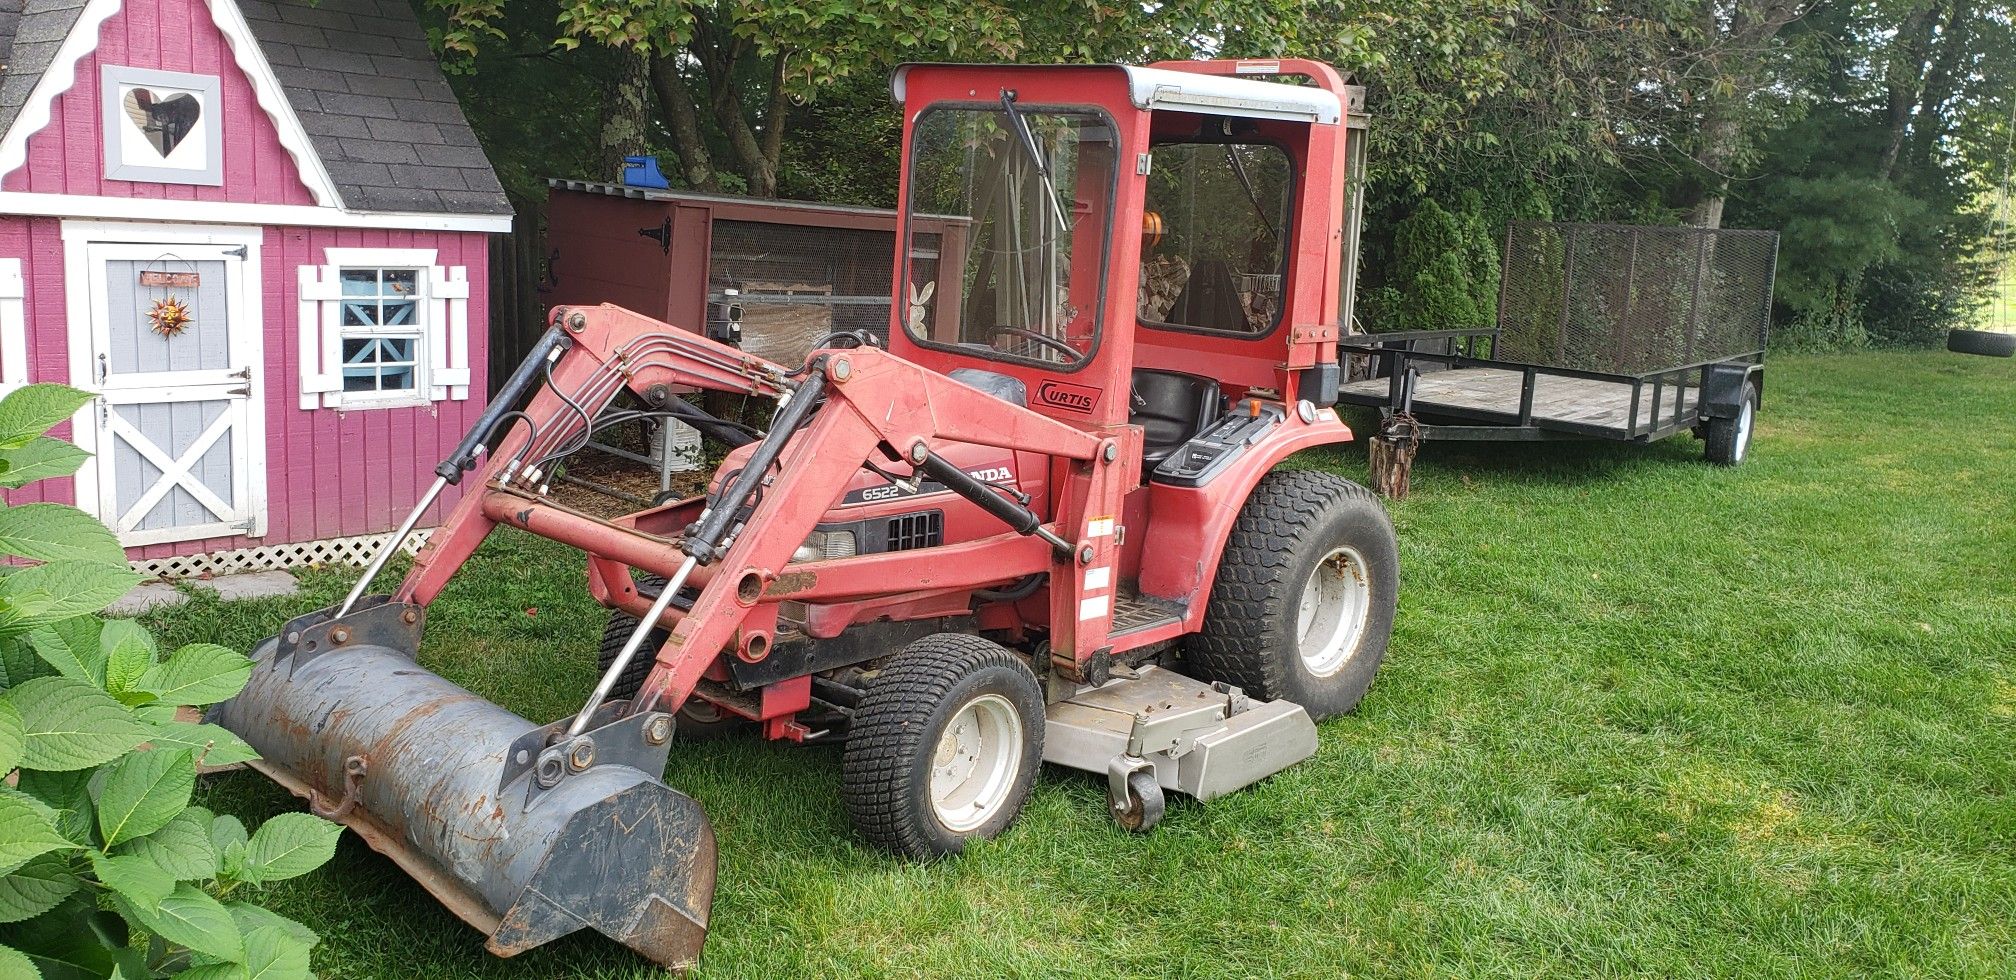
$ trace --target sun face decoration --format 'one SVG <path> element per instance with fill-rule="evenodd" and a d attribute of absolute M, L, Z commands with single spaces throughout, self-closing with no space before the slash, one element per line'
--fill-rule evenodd
<path fill-rule="evenodd" d="M 152 331 L 165 338 L 171 338 L 181 334 L 193 318 L 187 307 L 176 297 L 172 295 L 153 303 L 147 314 Z"/>

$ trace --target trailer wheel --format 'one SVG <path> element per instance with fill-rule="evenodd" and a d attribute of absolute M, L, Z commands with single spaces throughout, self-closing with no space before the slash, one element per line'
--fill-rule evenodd
<path fill-rule="evenodd" d="M 1726 418 L 1717 417 L 1706 420 L 1705 456 L 1708 461 L 1721 465 L 1734 466 L 1745 462 L 1752 437 L 1759 398 L 1755 383 L 1746 383 L 1743 390 L 1743 399 L 1741 407 L 1735 416 Z"/>
<path fill-rule="evenodd" d="M 2016 334 L 1992 331 L 1956 329 L 1949 331 L 1947 346 L 1948 351 L 1995 357 L 2007 357 L 2016 356 Z"/>
<path fill-rule="evenodd" d="M 921 860 L 960 852 L 966 840 L 996 836 L 1018 817 L 1040 766 L 1045 717 L 1042 689 L 1022 658 L 977 635 L 933 634 L 912 642 L 868 678 L 843 751 L 841 795 L 854 826 L 870 842 L 898 854 Z"/>
<path fill-rule="evenodd" d="M 729 713 L 695 696 L 689 699 L 674 716 L 679 737 L 693 740 L 709 740 L 724 737 L 748 726 L 748 720 Z M 610 699 L 628 700 L 636 695 L 655 663 L 652 653 L 670 636 L 664 629 L 653 630 L 647 641 L 616 681 L 609 694 Z M 617 610 L 611 610 L 599 648 L 597 660 L 597 676 L 606 671 L 621 651 L 638 622 L 637 618 Z M 640 588 L 654 592 L 664 587 L 665 580 L 656 576 L 643 576 L 639 581 Z"/>
<path fill-rule="evenodd" d="M 1389 516 L 1369 489 L 1334 475 L 1312 471 L 1274 471 L 1261 479 L 1246 501 L 1226 543 L 1201 632 L 1185 641 L 1183 652 L 1190 673 L 1202 679 L 1237 685 L 1255 698 L 1293 700 L 1318 721 L 1353 709 L 1369 688 L 1386 651 L 1395 611 L 1399 577 L 1397 545 Z"/>

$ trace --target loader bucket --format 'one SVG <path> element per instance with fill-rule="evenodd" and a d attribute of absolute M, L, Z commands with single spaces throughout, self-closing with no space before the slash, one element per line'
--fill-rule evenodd
<path fill-rule="evenodd" d="M 582 736 L 553 744 L 566 722 L 540 727 L 422 668 L 414 660 L 424 620 L 423 608 L 373 596 L 340 620 L 325 611 L 298 618 L 254 651 L 255 670 L 243 693 L 212 710 L 212 718 L 247 741 L 263 755 L 253 765 L 396 862 L 453 912 L 488 936 L 487 949 L 507 958 L 587 926 L 674 970 L 696 964 L 706 933 L 716 871 L 715 838 L 699 804 L 660 781 L 674 725 L 664 712 L 619 718 L 620 701 L 600 710 Z"/>

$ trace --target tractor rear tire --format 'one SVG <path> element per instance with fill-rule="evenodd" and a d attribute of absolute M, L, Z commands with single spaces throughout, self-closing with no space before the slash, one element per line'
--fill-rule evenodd
<path fill-rule="evenodd" d="M 968 840 L 999 835 L 1020 813 L 1040 768 L 1045 719 L 1043 691 L 1023 657 L 978 636 L 946 633 L 929 635 L 911 643 L 868 677 L 843 751 L 841 797 L 854 826 L 869 842 L 899 855 L 921 860 L 959 853 Z"/>
<path fill-rule="evenodd" d="M 750 722 L 695 697 L 688 700 L 674 717 L 680 738 L 703 741 L 725 737 L 746 727 Z M 609 694 L 611 700 L 628 700 L 634 697 L 655 665 L 655 651 L 670 637 L 667 631 L 658 628 L 652 632 L 627 667 L 618 677 Z M 619 610 L 611 610 L 598 651 L 597 678 L 615 661 L 637 624 L 637 618 Z M 639 589 L 654 593 L 664 587 L 665 579 L 647 574 L 638 580 Z"/>
<path fill-rule="evenodd" d="M 1226 542 L 1201 632 L 1185 641 L 1182 653 L 1189 673 L 1201 679 L 1233 684 L 1257 699 L 1293 701 L 1318 721 L 1354 709 L 1369 688 L 1385 654 L 1395 614 L 1400 572 L 1397 545 L 1389 516 L 1369 489 L 1340 477 L 1316 471 L 1277 471 L 1262 477 L 1246 501 Z"/>
<path fill-rule="evenodd" d="M 1742 402 L 1737 415 L 1730 417 L 1710 417 L 1705 424 L 1704 455 L 1709 462 L 1726 466 L 1740 465 L 1747 459 L 1754 430 L 1760 395 L 1754 383 L 1746 382 L 1743 389 Z"/>

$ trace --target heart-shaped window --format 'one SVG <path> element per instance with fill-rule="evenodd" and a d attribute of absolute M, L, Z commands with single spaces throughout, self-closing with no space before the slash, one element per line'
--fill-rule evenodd
<path fill-rule="evenodd" d="M 203 111 L 202 102 L 194 95 L 186 92 L 166 93 L 136 86 L 126 92 L 123 101 L 126 117 L 164 160 L 194 131 Z"/>

